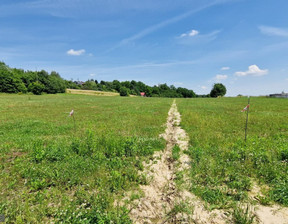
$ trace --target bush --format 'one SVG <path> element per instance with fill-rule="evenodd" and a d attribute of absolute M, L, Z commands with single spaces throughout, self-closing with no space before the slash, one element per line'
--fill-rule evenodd
<path fill-rule="evenodd" d="M 51 72 L 51 73 L 48 77 L 48 81 L 45 87 L 45 92 L 49 93 L 47 94 L 65 93 L 66 88 L 65 83 L 65 81 L 61 78 L 59 74 L 55 72 Z"/>
<path fill-rule="evenodd" d="M 37 81 L 35 82 L 34 82 L 30 84 L 29 83 L 28 89 L 29 91 L 36 95 L 41 95 L 43 92 L 45 88 L 45 86 L 39 82 Z"/>
<path fill-rule="evenodd" d="M 120 96 L 129 96 L 129 89 L 125 87 L 121 87 L 120 90 Z"/>

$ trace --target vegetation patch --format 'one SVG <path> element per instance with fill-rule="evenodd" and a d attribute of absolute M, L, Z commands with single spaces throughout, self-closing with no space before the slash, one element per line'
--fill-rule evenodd
<path fill-rule="evenodd" d="M 247 202 L 249 193 L 252 187 L 252 179 L 256 181 L 260 186 L 264 184 L 270 187 L 263 197 L 266 202 L 271 200 L 287 207 L 287 183 L 288 183 L 286 150 L 288 146 L 287 136 L 288 132 L 288 126 L 282 122 L 287 119 L 287 114 L 284 109 L 288 106 L 288 101 L 281 99 L 252 98 L 248 126 L 248 139 L 246 143 L 244 140 L 245 114 L 240 112 L 242 105 L 248 103 L 241 98 L 222 98 L 218 99 L 204 99 L 200 100 L 196 99 L 191 101 L 179 100 L 178 107 L 182 114 L 182 126 L 187 131 L 190 138 L 190 146 L 188 153 L 191 159 L 191 191 L 202 198 L 212 208 L 226 208 L 233 207 L 234 202 Z"/>
<path fill-rule="evenodd" d="M 138 98 L 100 97 L 67 94 L 53 95 L 13 95 L 1 94 L 0 99 L 2 112 L 0 115 L 2 122 L 3 137 L 0 141 L 1 150 L 0 171 L 0 182 L 1 192 L 0 213 L 5 215 L 7 223 L 37 223 L 41 222 L 92 223 L 131 223 L 128 215 L 129 211 L 123 206 L 115 206 L 114 201 L 126 191 L 137 189 L 138 185 L 147 183 L 145 175 L 140 175 L 138 171 L 143 169 L 142 162 L 156 151 L 165 148 L 165 141 L 157 136 L 165 130 L 162 125 L 166 120 L 166 115 L 171 103 L 170 100 L 159 101 L 159 99 Z M 69 114 L 72 108 L 74 109 L 74 120 Z"/>

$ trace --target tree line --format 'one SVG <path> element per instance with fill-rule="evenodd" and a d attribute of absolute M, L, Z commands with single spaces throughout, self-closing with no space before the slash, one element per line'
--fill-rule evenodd
<path fill-rule="evenodd" d="M 150 97 L 168 97 L 179 98 L 181 97 L 188 98 L 197 97 L 193 90 L 186 89 L 181 87 L 177 88 L 173 85 L 169 86 L 166 83 L 152 86 L 152 87 L 147 85 L 140 81 L 134 81 L 136 80 L 129 81 L 125 81 L 121 82 L 117 80 L 111 81 L 99 81 L 91 79 L 82 84 L 83 85 L 79 88 L 86 89 L 102 91 L 108 91 L 119 92 L 120 96 L 137 95 L 141 95 L 141 93 L 145 93 L 145 96 Z"/>
<path fill-rule="evenodd" d="M 0 61 L 0 92 L 11 93 L 20 93 L 18 92 L 24 93 L 31 92 L 34 94 L 39 95 L 44 92 L 50 94 L 61 93 L 65 93 L 66 89 L 66 82 L 60 76 L 57 72 L 52 71 L 50 74 L 44 70 L 38 71 L 24 71 L 23 69 L 11 68 L 4 63 Z"/>
<path fill-rule="evenodd" d="M 85 82 L 64 80 L 57 72 L 53 71 L 50 74 L 44 70 L 38 71 L 24 71 L 23 69 L 11 68 L 3 62 L 0 62 L 0 92 L 11 93 L 25 93 L 30 92 L 37 95 L 44 93 L 50 94 L 61 93 L 65 93 L 66 88 L 87 90 L 108 91 L 120 93 L 120 96 L 139 95 L 145 93 L 145 96 L 150 97 L 160 97 L 183 98 L 206 97 L 211 97 L 224 96 L 226 93 L 226 89 L 224 85 L 220 83 L 214 84 L 210 94 L 204 95 L 196 95 L 194 91 L 186 88 L 179 87 L 177 88 L 173 85 L 168 86 L 166 83 L 152 86 L 149 86 L 140 81 L 125 81 L 121 82 L 117 80 L 111 81 L 99 81 L 91 79 Z"/>

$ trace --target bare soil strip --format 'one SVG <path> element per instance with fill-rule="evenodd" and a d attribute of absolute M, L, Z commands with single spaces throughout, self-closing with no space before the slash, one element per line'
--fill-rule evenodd
<path fill-rule="evenodd" d="M 166 219 L 166 214 L 172 210 L 176 196 L 176 186 L 174 180 L 175 176 L 174 171 L 174 165 L 171 158 L 171 154 L 172 148 L 175 144 L 174 121 L 175 120 L 174 115 L 175 106 L 172 106 L 168 114 L 167 125 L 166 131 L 162 136 L 166 141 L 166 146 L 165 150 L 160 152 L 156 152 L 153 157 L 154 159 L 148 164 L 144 164 L 145 168 L 144 172 L 147 176 L 147 178 L 151 180 L 149 185 L 145 185 L 141 186 L 141 190 L 144 192 L 144 196 L 138 202 L 136 207 L 132 209 L 130 214 L 133 221 L 133 223 L 164 223 Z"/>
<path fill-rule="evenodd" d="M 176 214 L 174 221 L 174 223 L 183 223 L 214 224 L 222 224 L 226 223 L 230 221 L 225 214 L 223 210 L 218 210 L 208 211 L 206 210 L 203 202 L 193 194 L 186 189 L 190 188 L 189 174 L 190 164 L 191 162 L 189 156 L 184 153 L 188 149 L 189 143 L 189 138 L 186 132 L 179 126 L 181 121 L 181 116 L 177 109 L 175 102 L 172 107 L 176 108 L 173 110 L 174 116 L 174 128 L 175 138 L 176 144 L 180 147 L 181 151 L 180 157 L 178 162 L 176 162 L 177 166 L 175 172 L 183 172 L 183 182 L 182 186 L 179 186 L 177 198 L 176 197 L 177 204 L 181 203 L 185 203 L 187 207 L 191 209 L 191 213 L 184 212 Z"/>
<path fill-rule="evenodd" d="M 278 205 L 267 206 L 261 205 L 257 205 L 253 206 L 254 213 L 257 217 L 259 223 L 262 224 L 288 224 L 288 208 L 282 207 Z M 250 199 L 253 200 L 257 200 L 257 197 L 264 197 L 259 186 L 254 182 L 253 185 L 252 189 L 249 194 Z M 265 186 L 266 189 L 268 189 L 268 186 Z"/>
<path fill-rule="evenodd" d="M 185 189 L 189 187 L 189 184 L 185 185 L 179 190 L 174 182 L 177 172 L 188 172 L 190 161 L 189 157 L 185 154 L 183 152 L 188 149 L 189 138 L 184 130 L 179 127 L 181 117 L 177 109 L 176 103 L 174 101 L 169 111 L 167 121 L 167 127 L 165 131 L 161 136 L 166 140 L 166 147 L 164 151 L 156 152 L 153 157 L 154 159 L 148 164 L 144 164 L 145 168 L 144 172 L 151 181 L 149 184 L 140 186 L 145 196 L 135 202 L 135 207 L 131 209 L 130 216 L 134 223 L 225 223 L 223 219 L 224 213 L 216 211 L 210 212 L 206 211 L 203 204 L 195 196 Z M 181 149 L 179 161 L 173 161 L 172 156 L 172 149 L 177 144 Z M 184 175 L 184 183 L 189 183 L 188 175 Z"/>

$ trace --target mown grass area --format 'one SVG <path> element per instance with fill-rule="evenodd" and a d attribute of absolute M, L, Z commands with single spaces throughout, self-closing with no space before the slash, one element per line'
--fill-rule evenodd
<path fill-rule="evenodd" d="M 288 99 L 282 99 L 260 98 L 252 97 L 250 103 L 247 142 L 244 141 L 244 132 L 246 117 L 246 112 L 242 113 L 240 112 L 247 104 L 247 98 L 191 99 L 177 99 L 178 108 L 182 116 L 181 126 L 187 131 L 190 138 L 190 147 L 188 153 L 192 159 L 191 168 L 191 191 L 206 201 L 210 208 L 224 208 L 235 207 L 235 203 L 240 202 L 247 202 L 249 193 L 254 185 L 258 185 L 262 190 L 263 197 L 259 194 L 258 198 L 259 202 L 266 205 L 272 203 L 278 203 L 284 206 L 288 206 L 288 122 Z"/>
<path fill-rule="evenodd" d="M 172 99 L 143 98 L 101 97 L 65 94 L 36 96 L 32 95 L 18 95 L 0 94 L 0 179 L 0 213 L 5 215 L 7 223 L 43 223 L 47 222 L 80 223 L 131 223 L 126 208 L 115 204 L 116 199 L 121 196 L 123 192 L 135 188 L 140 184 L 145 184 L 146 178 L 138 174 L 138 170 L 143 169 L 142 161 L 149 158 L 155 150 L 161 150 L 165 148 L 165 140 L 158 138 L 159 134 L 164 132 L 167 114 L 172 102 Z M 74 108 L 75 124 L 73 118 L 67 115 Z"/>

